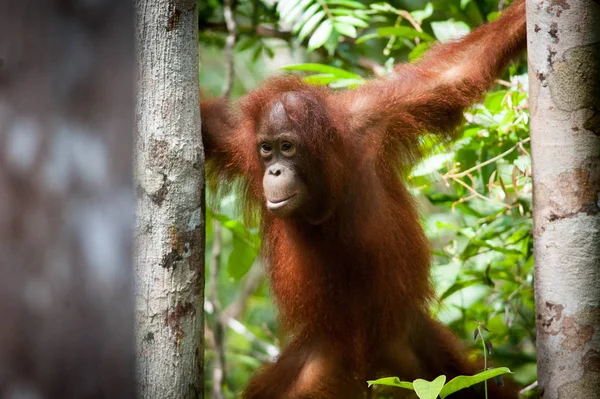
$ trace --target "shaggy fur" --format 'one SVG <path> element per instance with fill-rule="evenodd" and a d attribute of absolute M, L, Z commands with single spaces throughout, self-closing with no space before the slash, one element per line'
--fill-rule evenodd
<path fill-rule="evenodd" d="M 242 179 L 246 209 L 260 212 L 265 258 L 281 322 L 290 339 L 276 363 L 267 366 L 249 382 L 244 394 L 246 399 L 295 398 L 364 398 L 369 396 L 365 380 L 387 375 L 398 376 L 402 379 L 431 378 L 444 373 L 448 378 L 476 371 L 450 333 L 427 314 L 427 304 L 434 297 L 430 281 L 430 248 L 419 222 L 414 202 L 401 179 L 403 173 L 419 156 L 419 134 L 432 133 L 449 140 L 461 123 L 464 108 L 479 100 L 510 60 L 521 53 L 526 43 L 524 2 L 519 0 L 496 21 L 479 28 L 461 40 L 435 46 L 417 64 L 399 64 L 391 76 L 371 81 L 356 90 L 336 92 L 306 84 L 296 77 L 275 77 L 241 99 L 238 112 L 233 112 L 223 100 L 210 100 L 202 103 L 203 135 L 210 176 L 220 183 Z M 266 210 L 262 188 L 263 163 L 257 153 L 256 131 L 276 101 L 282 102 L 287 116 L 296 128 L 300 139 L 318 161 L 313 167 L 323 184 L 319 189 L 325 192 L 319 223 L 310 223 L 300 217 L 277 219 Z M 517 397 L 510 391 L 491 387 L 490 398 Z M 475 397 L 474 391 L 465 391 L 455 397 Z M 400 397 L 409 391 L 396 390 L 391 393 Z M 293 103 L 282 94 L 295 93 Z"/>

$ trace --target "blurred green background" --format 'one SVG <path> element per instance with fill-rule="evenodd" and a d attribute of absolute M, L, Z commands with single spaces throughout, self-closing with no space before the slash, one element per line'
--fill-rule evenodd
<path fill-rule="evenodd" d="M 423 225 L 433 245 L 433 280 L 440 300 L 430 310 L 464 340 L 474 357 L 481 356 L 481 342 L 472 340 L 479 319 L 489 330 L 486 337 L 493 345 L 490 365 L 510 367 L 515 381 L 524 386 L 536 381 L 530 169 L 526 60 L 524 55 L 520 62 L 513 63 L 479 104 L 465 112 L 466 122 L 458 139 L 450 144 L 441 145 L 423 139 L 429 155 L 411 171 L 407 181 L 420 205 Z M 415 0 L 380 2 L 344 0 L 284 0 L 280 1 L 240 0 L 232 3 L 238 34 L 234 52 L 234 77 L 231 96 L 237 98 L 256 87 L 267 77 L 280 73 L 298 73 L 314 84 L 328 85 L 334 90 L 350 90 L 373 76 L 384 74 L 394 63 L 414 61 L 435 42 L 452 40 L 497 17 L 510 2 L 493 0 Z M 205 361 L 206 397 L 214 397 L 214 382 L 220 380 L 218 371 L 223 364 L 223 396 L 233 399 L 263 362 L 276 356 L 280 340 L 275 312 L 259 257 L 260 239 L 255 228 L 245 225 L 237 209 L 236 190 L 222 198 L 208 201 L 207 248 L 206 352 Z M 223 0 L 199 1 L 199 18 L 201 69 L 200 80 L 204 98 L 220 95 L 225 83 L 226 58 L 224 52 L 227 29 L 223 14 Z"/>

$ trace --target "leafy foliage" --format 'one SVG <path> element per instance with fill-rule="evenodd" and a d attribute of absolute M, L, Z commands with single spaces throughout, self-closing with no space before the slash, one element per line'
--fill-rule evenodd
<path fill-rule="evenodd" d="M 531 181 L 526 70 L 524 63 L 512 65 L 506 75 L 481 103 L 468 111 L 461 137 L 451 144 L 441 145 L 424 140 L 429 155 L 411 171 L 408 182 L 422 209 L 423 223 L 434 249 L 433 279 L 440 301 L 431 310 L 457 334 L 473 342 L 472 320 L 481 320 L 490 331 L 486 333 L 485 342 L 494 342 L 493 364 L 510 367 L 516 381 L 524 385 L 535 381 L 535 341 L 531 204 Z M 344 0 L 282 0 L 275 3 L 251 0 L 238 0 L 235 12 L 238 29 L 238 43 L 236 47 L 234 96 L 239 96 L 252 89 L 265 77 L 281 72 L 301 74 L 311 84 L 350 89 L 363 84 L 369 75 L 386 73 L 396 62 L 414 62 L 436 41 L 447 41 L 464 34 L 483 22 L 497 18 L 498 0 L 436 0 L 411 9 L 398 8 L 396 3 Z M 232 399 L 263 361 L 275 357 L 278 343 L 278 329 L 267 285 L 262 277 L 258 255 L 260 240 L 255 229 L 244 225 L 235 209 L 236 197 L 231 195 L 214 204 L 207 223 L 207 266 L 215 253 L 210 253 L 213 241 L 212 220 L 218 220 L 224 226 L 217 283 L 219 299 L 228 318 L 225 345 L 225 396 Z M 217 95 L 224 75 L 222 48 L 225 35 L 221 0 L 201 2 L 199 19 L 202 60 L 201 85 Z M 454 387 L 462 387 L 478 378 L 486 379 L 497 370 L 508 373 L 508 368 L 487 369 L 476 376 L 458 377 L 441 385 L 440 397 Z M 211 344 L 210 334 L 216 315 L 207 312 L 208 335 L 206 357 L 207 390 L 212 386 L 211 373 L 217 348 Z M 415 384 L 391 378 L 378 380 L 378 384 L 402 384 L 404 389 Z M 473 343 L 472 353 L 481 355 L 482 344 Z M 425 382 L 418 383 L 419 394 L 425 390 Z"/>

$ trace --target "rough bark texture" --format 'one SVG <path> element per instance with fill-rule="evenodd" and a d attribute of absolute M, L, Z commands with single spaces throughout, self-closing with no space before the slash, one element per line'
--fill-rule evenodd
<path fill-rule="evenodd" d="M 135 256 L 136 268 L 136 329 L 138 393 L 140 398 L 197 398 L 202 396 L 203 343 L 204 235 L 203 151 L 200 130 L 198 71 L 198 46 L 195 0 L 138 0 L 136 4 L 137 11 L 138 81 L 136 120 L 135 184 L 138 202 L 137 209 Z"/>
<path fill-rule="evenodd" d="M 131 166 L 133 115 L 133 3 L 122 0 L 109 0 L 90 2 L 20 0 L 2 2 L 0 8 L 0 183 L 0 398 L 131 398 L 135 396 L 133 332 L 133 291 L 131 261 L 132 226 L 134 213 Z"/>
<path fill-rule="evenodd" d="M 536 272 L 536 304 L 539 390 L 543 398 L 598 398 L 600 387 L 600 31 L 600 3 L 596 0 L 528 0 L 528 41 L 532 148 L 534 180 L 534 225 Z"/>

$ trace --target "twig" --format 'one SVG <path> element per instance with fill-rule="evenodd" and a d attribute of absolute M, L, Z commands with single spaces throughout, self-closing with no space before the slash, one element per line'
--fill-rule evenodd
<path fill-rule="evenodd" d="M 223 312 L 226 317 L 237 319 L 243 313 L 248 299 L 258 288 L 263 279 L 264 274 L 262 269 L 259 264 L 255 264 L 248 273 L 240 290 L 239 294 L 235 301 L 230 304 Z"/>
<path fill-rule="evenodd" d="M 517 144 L 501 154 L 477 165 L 471 168 L 459 173 L 449 173 L 443 176 L 444 179 L 450 178 L 451 179 L 460 178 L 466 176 L 475 171 L 480 169 L 485 166 L 489 164 L 497 161 L 503 158 L 521 146 L 525 143 L 530 141 L 529 137 L 518 142 Z"/>
<path fill-rule="evenodd" d="M 507 204 L 506 204 L 502 202 L 498 202 L 479 193 L 472 187 L 458 178 L 452 177 L 451 176 L 451 180 L 461 185 L 467 189 L 472 195 L 483 200 L 490 202 L 499 204 L 504 207 L 511 210 L 512 206 Z"/>
<path fill-rule="evenodd" d="M 329 8 L 324 0 L 317 0 L 317 1 L 321 6 L 327 15 L 328 19 L 333 21 L 333 16 Z"/>
<path fill-rule="evenodd" d="M 527 392 L 537 388 L 538 386 L 538 382 L 537 380 L 525 387 L 519 391 L 519 395 L 523 395 Z"/>
<path fill-rule="evenodd" d="M 213 380 L 212 399 L 223 399 L 226 376 L 225 341 L 225 321 L 221 311 L 221 307 L 218 295 L 217 285 L 218 281 L 222 249 L 221 246 L 222 235 L 220 223 L 216 219 L 213 224 L 213 241 L 208 292 L 208 299 L 212 304 L 214 311 L 213 317 L 214 323 L 212 330 L 214 345 L 216 354 L 213 371 Z M 237 33 L 237 27 L 234 15 L 235 7 L 232 0 L 224 0 L 224 8 L 223 12 L 228 32 L 224 51 L 225 67 L 225 79 L 222 94 L 225 98 L 229 97 L 233 86 L 234 76 L 234 48 L 236 43 Z"/>
<path fill-rule="evenodd" d="M 376 76 L 383 76 L 387 74 L 387 71 L 385 67 L 375 61 L 365 57 L 360 57 L 358 60 L 357 64 L 361 69 L 365 70 L 369 70 L 373 72 Z"/>
<path fill-rule="evenodd" d="M 404 10 L 399 10 L 398 14 L 408 21 L 415 29 L 416 30 L 421 33 L 423 32 L 422 28 L 412 17 L 408 11 Z"/>
<path fill-rule="evenodd" d="M 225 333 L 224 328 L 224 322 L 220 306 L 220 302 L 218 298 L 217 285 L 220 266 L 221 252 L 221 225 L 215 220 L 213 224 L 213 238 L 212 253 L 210 265 L 210 270 L 208 292 L 208 299 L 211 303 L 213 308 L 213 318 L 212 339 L 216 353 L 213 371 L 213 380 L 212 399 L 224 399 L 223 391 L 225 379 L 225 358 L 224 337 Z"/>
<path fill-rule="evenodd" d="M 234 8 L 232 4 L 233 0 L 224 0 L 224 8 L 223 12 L 228 34 L 226 40 L 224 53 L 226 73 L 225 78 L 224 88 L 222 93 L 223 97 L 229 97 L 233 85 L 234 75 L 234 61 L 233 53 L 236 41 L 237 33 L 237 25 L 234 16 Z"/>

